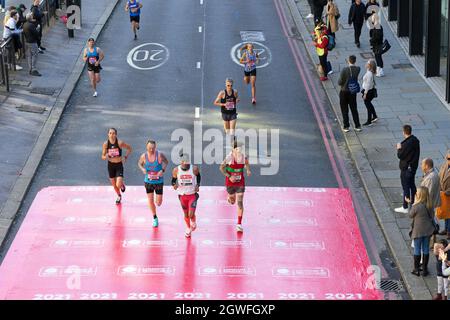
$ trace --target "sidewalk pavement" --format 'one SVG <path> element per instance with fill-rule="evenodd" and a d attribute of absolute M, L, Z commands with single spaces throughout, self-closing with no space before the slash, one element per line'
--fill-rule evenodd
<path fill-rule="evenodd" d="M 26 61 L 20 61 L 23 70 L 10 73 L 11 90 L 8 94 L 3 87 L 0 88 L 0 136 L 2 140 L 0 151 L 2 155 L 0 162 L 0 243 L 2 243 L 11 225 L 24 197 L 49 141 L 59 121 L 61 115 L 84 68 L 84 64 L 82 60 L 82 51 L 89 37 L 97 38 L 117 4 L 120 0 L 95 0 L 88 6 L 82 6 L 82 30 L 75 30 L 75 38 L 69 38 L 66 26 L 58 21 L 44 34 L 42 43 L 47 49 L 44 54 L 38 54 L 37 68 L 43 77 L 34 77 L 29 75 Z M 8 6 L 14 1 L 8 0 Z"/>
<path fill-rule="evenodd" d="M 410 273 L 413 266 L 411 240 L 408 235 L 411 220 L 407 215 L 395 213 L 393 209 L 400 206 L 402 201 L 402 191 L 396 151 L 396 143 L 402 140 L 402 124 L 412 124 L 413 133 L 421 142 L 421 159 L 428 157 L 432 158 L 437 168 L 443 163 L 446 150 L 450 148 L 450 113 L 413 66 L 386 21 L 385 11 L 381 14 L 385 37 L 393 47 L 383 56 L 385 77 L 375 79 L 379 97 L 373 101 L 379 120 L 372 127 L 364 128 L 362 132 L 356 134 L 353 130 L 345 134 L 345 139 L 386 239 L 398 266 L 407 289 L 412 299 L 429 300 L 437 290 L 435 260 L 433 254 L 428 265 L 430 276 L 418 278 Z M 340 71 L 346 66 L 345 58 L 353 53 L 357 58 L 357 63 L 361 68 L 360 79 L 364 74 L 367 60 L 374 57 L 370 48 L 368 28 L 364 25 L 361 37 L 361 48 L 357 48 L 354 44 L 353 26 L 347 24 L 348 11 L 351 4 L 350 0 L 334 0 L 340 9 L 339 30 L 336 34 L 336 48 L 327 55 L 334 72 L 327 81 L 322 83 L 338 119 L 342 125 L 342 117 L 339 104 L 339 87 L 337 83 Z M 296 26 L 304 41 L 311 59 L 318 65 L 318 58 L 310 36 L 314 27 L 314 19 L 304 19 L 310 12 L 307 0 L 287 0 L 288 6 L 294 19 Z M 361 123 L 367 120 L 367 112 L 360 94 L 358 94 L 358 107 Z M 416 184 L 420 185 L 421 172 L 419 167 L 416 177 Z"/>

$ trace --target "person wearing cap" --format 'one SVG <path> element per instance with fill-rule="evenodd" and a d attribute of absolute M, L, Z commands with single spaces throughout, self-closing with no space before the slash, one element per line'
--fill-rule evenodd
<path fill-rule="evenodd" d="M 27 54 L 27 58 L 29 70 L 29 74 L 35 76 L 42 76 L 36 69 L 36 65 L 38 54 L 38 47 L 37 42 L 39 37 L 39 33 L 36 27 L 34 17 L 32 11 L 26 15 L 26 21 L 23 27 L 23 32 L 25 37 Z"/>
<path fill-rule="evenodd" d="M 237 202 L 238 210 L 238 218 L 236 228 L 237 232 L 243 232 L 242 221 L 244 209 L 243 201 L 245 189 L 244 167 L 246 169 L 247 177 L 251 175 L 248 159 L 242 151 L 243 145 L 242 143 L 235 142 L 232 150 L 224 160 L 220 166 L 220 170 L 225 177 L 226 190 L 228 194 L 228 202 L 233 205 Z"/>
<path fill-rule="evenodd" d="M 186 225 L 185 238 L 190 238 L 191 234 L 197 227 L 195 214 L 197 205 L 197 201 L 199 198 L 199 193 L 198 195 L 201 179 L 200 172 L 198 166 L 190 164 L 189 154 L 182 154 L 181 159 L 181 164 L 173 169 L 172 174 L 172 187 L 177 191 L 181 206 L 184 213 L 184 218 Z"/>
<path fill-rule="evenodd" d="M 101 80 L 100 73 L 101 67 L 100 63 L 104 58 L 104 53 L 100 48 L 95 46 L 95 40 L 92 38 L 88 38 L 88 47 L 84 49 L 84 53 L 83 58 L 84 62 L 87 63 L 87 68 L 90 81 L 94 91 L 93 97 L 98 97 L 97 89 L 97 85 Z"/>
<path fill-rule="evenodd" d="M 17 13 L 18 11 L 19 18 L 17 24 L 17 28 L 21 29 L 26 21 L 26 17 L 24 15 L 25 10 L 27 9 L 25 5 L 24 4 L 20 4 L 16 9 Z"/>
<path fill-rule="evenodd" d="M 33 15 L 36 21 L 35 23 L 38 31 L 39 31 L 39 36 L 37 44 L 38 44 L 39 52 L 42 53 L 47 49 L 41 45 L 42 33 L 42 27 L 43 29 L 42 20 L 43 14 L 39 6 L 40 4 L 40 0 L 34 0 L 33 4 L 30 9 L 31 12 L 33 12 Z"/>
<path fill-rule="evenodd" d="M 314 33 L 314 37 L 313 44 L 316 48 L 316 51 L 319 58 L 321 68 L 323 70 L 319 80 L 324 81 L 328 80 L 327 76 L 328 72 L 328 64 L 327 60 L 328 50 L 328 42 L 329 42 L 327 34 L 327 27 L 322 21 L 318 21 L 315 28 Z"/>

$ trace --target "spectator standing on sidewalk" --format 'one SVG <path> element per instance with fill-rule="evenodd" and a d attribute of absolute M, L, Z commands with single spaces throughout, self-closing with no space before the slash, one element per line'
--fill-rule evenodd
<path fill-rule="evenodd" d="M 355 127 L 355 131 L 362 131 L 361 127 L 357 107 L 357 94 L 359 91 L 352 93 L 349 88 L 349 81 L 357 81 L 360 71 L 360 67 L 355 65 L 356 61 L 356 57 L 352 55 L 347 59 L 348 67 L 344 68 L 341 72 L 339 77 L 338 84 L 341 87 L 339 95 L 340 102 L 340 106 L 343 118 L 343 132 L 349 132 L 350 125 L 349 122 L 349 108 L 350 108 L 352 115 Z"/>
<path fill-rule="evenodd" d="M 33 4 L 30 9 L 33 14 L 34 18 L 36 21 L 36 26 L 39 33 L 38 43 L 37 41 L 39 53 L 44 53 L 44 50 L 46 50 L 46 48 L 42 47 L 41 40 L 42 42 L 42 30 L 43 28 L 42 23 L 42 19 L 43 15 L 39 7 L 40 1 L 41 0 L 34 0 Z"/>
<path fill-rule="evenodd" d="M 22 29 L 18 29 L 17 26 L 18 16 L 17 11 L 11 9 L 10 13 L 10 17 L 7 22 L 4 26 L 3 39 L 5 40 L 11 37 L 12 39 L 11 41 L 14 47 L 15 53 L 17 57 L 18 51 L 18 50 L 22 49 L 22 44 L 20 40 L 20 34 L 22 33 Z M 24 69 L 20 66 L 16 65 L 16 70 L 20 70 Z"/>
<path fill-rule="evenodd" d="M 39 33 L 37 29 L 34 17 L 32 12 L 29 12 L 26 17 L 27 21 L 25 23 L 23 27 L 23 32 L 25 37 L 26 43 L 27 53 L 27 57 L 29 69 L 29 74 L 35 76 L 42 76 L 36 69 L 36 65 L 38 54 L 38 47 L 37 42 L 39 37 Z"/>
<path fill-rule="evenodd" d="M 17 24 L 17 28 L 21 29 L 26 21 L 26 17 L 24 15 L 25 10 L 27 9 L 24 4 L 20 4 L 17 8 L 16 10 L 17 10 L 19 17 Z"/>
<path fill-rule="evenodd" d="M 377 91 L 375 86 L 376 86 L 374 78 L 376 71 L 376 65 L 375 60 L 371 59 L 367 62 L 366 67 L 367 71 L 363 77 L 362 92 L 362 97 L 367 110 L 367 121 L 362 126 L 372 126 L 372 122 L 376 122 L 378 119 L 375 109 L 372 103 L 373 99 L 378 96 Z"/>
<path fill-rule="evenodd" d="M 439 175 L 438 171 L 434 167 L 434 161 L 430 158 L 424 158 L 421 163 L 421 169 L 423 173 L 421 184 L 422 187 L 426 187 L 428 189 L 431 202 L 432 206 L 433 219 L 435 219 L 435 212 L 436 208 L 440 206 L 440 184 Z M 434 244 L 436 236 L 433 234 L 432 239 L 430 246 Z"/>
<path fill-rule="evenodd" d="M 0 4 L 1 12 L 4 13 L 5 13 L 6 4 L 6 0 L 0 0 Z"/>
<path fill-rule="evenodd" d="M 417 194 L 409 215 L 410 218 L 413 219 L 411 227 L 410 235 L 414 242 L 414 268 L 411 273 L 417 276 L 420 276 L 420 266 L 421 256 L 423 253 L 423 265 L 422 263 L 423 276 L 428 276 L 428 270 L 427 268 L 429 259 L 429 244 L 430 236 L 433 234 L 434 228 L 432 221 L 433 217 L 431 200 L 429 197 L 428 189 L 425 187 L 419 187 L 417 190 Z"/>
<path fill-rule="evenodd" d="M 337 4 L 332 1 L 334 0 L 328 0 L 327 8 L 326 11 L 326 15 L 327 23 L 328 33 L 335 37 L 335 33 L 339 30 L 338 20 L 340 16 L 339 10 Z"/>
<path fill-rule="evenodd" d="M 314 18 L 314 0 L 308 0 L 308 3 L 310 7 L 310 12 L 306 17 L 306 19 L 310 19 Z"/>
<path fill-rule="evenodd" d="M 360 1 L 362 0 L 355 0 L 355 1 L 351 6 L 349 11 L 348 20 L 348 24 L 351 25 L 353 24 L 354 30 L 354 35 L 355 43 L 358 48 L 360 47 L 360 38 L 362 27 L 363 26 L 365 17 L 366 9 L 365 5 Z"/>
<path fill-rule="evenodd" d="M 327 0 L 313 0 L 314 12 L 314 21 L 322 21 L 322 19 L 324 8 L 327 4 Z"/>
<path fill-rule="evenodd" d="M 440 168 L 439 174 L 440 184 L 440 194 L 441 204 L 437 211 L 437 217 L 440 219 L 445 219 L 445 230 L 439 235 L 447 235 L 447 239 L 450 240 L 450 149 L 446 152 L 446 157 L 444 162 Z"/>
<path fill-rule="evenodd" d="M 407 214 L 408 212 L 408 200 L 412 203 L 414 203 L 415 193 L 416 193 L 415 176 L 418 166 L 420 155 L 420 142 L 412 133 L 412 127 L 407 124 L 403 126 L 403 135 L 405 139 L 401 143 L 397 143 L 397 155 L 400 160 L 399 163 L 401 184 L 403 189 L 403 206 L 395 209 L 395 212 Z"/>
<path fill-rule="evenodd" d="M 379 77 L 383 77 L 384 73 L 383 69 L 384 65 L 382 57 L 383 51 L 383 40 L 384 36 L 383 33 L 383 29 L 380 22 L 380 18 L 378 14 L 374 13 L 369 19 L 373 21 L 374 28 L 371 33 L 370 43 L 372 47 L 372 50 L 374 54 L 377 65 L 377 69 L 376 76 Z"/>
<path fill-rule="evenodd" d="M 316 26 L 314 32 L 314 38 L 313 45 L 316 47 L 316 51 L 319 58 L 321 68 L 323 70 L 320 75 L 320 81 L 324 81 L 328 80 L 327 76 L 328 72 L 328 65 L 327 61 L 328 49 L 327 50 L 328 42 L 327 29 L 326 25 L 319 21 Z"/>
<path fill-rule="evenodd" d="M 434 244 L 433 252 L 435 256 L 436 260 L 437 284 L 437 293 L 433 296 L 432 300 L 446 300 L 449 298 L 448 293 L 448 283 L 449 285 L 448 276 L 443 276 L 443 271 L 446 267 L 440 257 L 440 251 L 446 253 L 450 250 L 450 246 L 448 246 L 447 240 L 443 239 Z M 444 295 L 441 294 L 444 293 Z"/>

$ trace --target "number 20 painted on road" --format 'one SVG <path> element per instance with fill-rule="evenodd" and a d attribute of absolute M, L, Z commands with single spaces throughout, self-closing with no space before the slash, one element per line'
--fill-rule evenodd
<path fill-rule="evenodd" d="M 141 70 L 150 70 L 155 69 L 161 66 L 167 62 L 169 58 L 169 52 L 168 48 L 161 44 L 157 43 L 145 43 L 134 48 L 130 51 L 127 57 L 127 61 L 130 66 L 136 69 Z"/>

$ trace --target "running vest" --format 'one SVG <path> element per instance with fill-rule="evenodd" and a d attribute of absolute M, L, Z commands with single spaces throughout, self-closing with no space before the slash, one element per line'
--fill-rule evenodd
<path fill-rule="evenodd" d="M 248 61 L 249 59 L 249 62 L 245 64 L 245 68 L 243 69 L 247 72 L 250 72 L 256 69 L 256 63 L 257 57 L 255 52 L 254 50 L 252 55 L 249 50 L 247 50 L 245 51 L 246 55 Z"/>
<path fill-rule="evenodd" d="M 241 187 L 245 186 L 244 170 L 245 164 L 245 163 L 240 164 L 236 162 L 233 156 L 232 155 L 232 160 L 231 164 L 227 164 L 225 170 L 226 172 L 232 176 L 238 177 L 235 183 L 232 183 L 228 177 L 227 175 L 226 179 L 225 184 L 227 187 L 232 186 L 237 187 Z"/>
<path fill-rule="evenodd" d="M 117 137 L 115 143 L 110 143 L 109 138 L 107 141 L 107 153 L 110 158 L 114 158 L 121 157 L 122 153 L 122 149 L 119 146 L 119 141 Z"/>
<path fill-rule="evenodd" d="M 158 151 L 156 151 L 155 156 L 155 161 L 151 163 L 148 158 L 148 154 L 146 151 L 145 156 L 145 169 L 147 173 L 146 173 L 144 182 L 151 184 L 159 184 L 163 183 L 163 177 L 158 177 L 158 172 L 162 170 L 162 166 L 163 165 L 158 162 L 159 155 Z"/>
<path fill-rule="evenodd" d="M 133 4 L 131 1 L 128 1 L 129 12 L 130 16 L 138 16 L 140 15 L 140 11 L 139 2 L 136 0 L 135 0 Z M 132 12 L 131 9 L 137 9 L 137 12 Z"/>
<path fill-rule="evenodd" d="M 226 88 L 224 91 L 225 93 L 225 97 L 221 99 L 221 103 L 225 103 L 226 105 L 224 108 L 222 105 L 221 109 L 221 112 L 225 114 L 236 114 L 236 99 L 234 89 L 232 89 L 233 91 L 231 95 L 228 95 Z"/>
<path fill-rule="evenodd" d="M 89 48 L 87 48 L 87 60 L 88 64 L 92 65 L 93 66 L 99 60 L 99 56 L 97 48 L 98 47 L 94 47 L 94 51 L 92 52 L 91 53 Z"/>
<path fill-rule="evenodd" d="M 194 174 L 192 165 L 190 165 L 190 168 L 186 171 L 182 169 L 181 165 L 178 166 L 178 171 L 177 178 L 178 186 L 177 191 L 179 195 L 190 195 L 195 194 L 196 191 L 195 191 L 197 183 L 197 178 Z"/>

